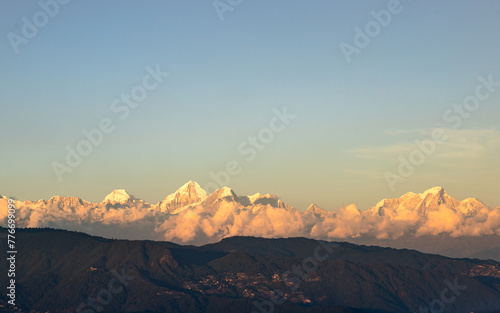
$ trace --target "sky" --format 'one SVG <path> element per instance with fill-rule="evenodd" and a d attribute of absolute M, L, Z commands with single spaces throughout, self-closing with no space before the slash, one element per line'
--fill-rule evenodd
<path fill-rule="evenodd" d="M 422 192 L 434 186 L 443 186 L 450 195 L 460 200 L 474 196 L 490 206 L 500 206 L 498 195 L 500 139 L 500 63 L 499 54 L 500 4 L 496 1 L 297 1 L 232 1 L 234 6 L 225 1 L 66 1 L 42 0 L 38 2 L 1 2 L 0 9 L 0 77 L 2 129 L 0 133 L 0 194 L 30 200 L 47 199 L 55 195 L 80 197 L 88 201 L 100 201 L 114 189 L 121 189 L 154 204 L 191 179 L 203 187 L 227 185 L 240 195 L 273 193 L 301 211 L 313 202 L 330 211 L 354 202 L 362 211 L 375 205 L 380 199 L 398 197 L 409 191 Z M 68 163 L 68 150 L 79 152 L 86 151 Z M 84 136 L 85 131 L 96 134 L 95 145 Z M 128 105 L 122 96 L 135 95 Z"/>

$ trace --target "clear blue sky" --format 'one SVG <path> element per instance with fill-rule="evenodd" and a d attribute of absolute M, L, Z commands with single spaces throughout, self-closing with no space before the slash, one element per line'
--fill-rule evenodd
<path fill-rule="evenodd" d="M 408 156 L 414 140 L 428 138 L 428 131 L 436 127 L 450 127 L 443 119 L 444 112 L 474 93 L 480 75 L 500 81 L 500 3 L 496 1 L 401 1 L 402 11 L 347 64 L 339 45 L 342 41 L 353 45 L 354 27 L 362 28 L 375 18 L 369 12 L 386 9 L 388 1 L 244 1 L 220 20 L 211 1 L 72 1 L 60 7 L 56 15 L 15 53 L 8 38 L 9 33 L 21 34 L 24 16 L 30 20 L 42 8 L 35 2 L 4 1 L 0 5 L 0 49 L 1 131 L 0 194 L 34 200 L 59 195 L 78 196 L 90 201 L 101 201 L 112 189 L 123 188 L 138 197 L 155 203 L 189 180 L 196 180 L 203 186 L 212 181 L 208 172 L 219 172 L 233 159 L 241 163 L 242 173 L 231 177 L 229 185 L 239 194 L 274 193 L 298 209 L 305 209 L 312 201 L 331 211 L 351 202 L 366 210 L 384 197 L 396 197 L 408 191 L 421 192 L 436 185 L 444 186 L 455 198 L 477 197 L 490 206 L 498 206 L 499 146 L 500 88 L 484 101 L 450 136 L 413 174 L 391 190 L 383 176 L 386 171 L 397 171 L 399 155 Z M 66 146 L 74 147 L 83 139 L 82 130 L 96 128 L 102 118 L 111 118 L 116 128 L 73 172 L 64 174 L 64 181 L 60 184 L 52 168 L 52 161 L 64 163 Z M 112 102 L 142 82 L 147 66 L 157 66 L 170 74 L 124 121 L 109 109 Z M 274 116 L 273 110 L 285 107 L 297 117 L 249 162 L 238 151 L 238 146 L 251 135 L 257 134 Z"/>

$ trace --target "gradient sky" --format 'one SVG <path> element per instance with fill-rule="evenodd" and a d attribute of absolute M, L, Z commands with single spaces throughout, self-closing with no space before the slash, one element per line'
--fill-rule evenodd
<path fill-rule="evenodd" d="M 283 1 L 245 0 L 220 20 L 211 1 L 73 1 L 61 7 L 59 12 L 15 53 L 7 37 L 10 32 L 21 34 L 24 16 L 30 19 L 41 9 L 36 2 L 5 1 L 0 4 L 0 49 L 1 131 L 0 194 L 33 200 L 59 195 L 81 197 L 89 201 L 100 201 L 114 189 L 123 188 L 138 197 L 155 204 L 190 179 L 204 186 L 213 180 L 208 173 L 222 171 L 229 160 L 237 160 L 242 166 L 241 174 L 230 177 L 229 185 L 238 194 L 273 193 L 301 211 L 313 202 L 331 211 L 354 202 L 364 211 L 383 198 L 397 197 L 409 191 L 421 192 L 439 184 L 454 198 L 476 197 L 490 206 L 499 206 L 500 105 L 500 87 L 456 129 L 446 130 L 449 137 L 408 177 L 391 190 L 384 177 L 386 171 L 397 172 L 399 156 L 407 157 L 416 147 L 413 141 L 429 138 L 429 131 L 436 127 L 450 128 L 442 114 L 474 93 L 480 75 L 500 82 L 500 3 L 496 1 L 401 1 L 402 11 L 347 64 L 339 46 L 342 41 L 353 45 L 354 27 L 362 28 L 374 19 L 369 12 L 386 9 L 388 1 Z M 112 118 L 117 128 L 60 183 L 51 166 L 53 161 L 64 163 L 66 146 L 74 147 L 83 139 L 82 130 L 96 128 L 102 118 Z M 147 67 L 157 67 L 170 74 L 123 122 L 109 109 L 112 102 L 142 82 Z M 268 125 L 276 110 L 285 107 L 297 117 L 249 162 L 238 151 L 238 145 Z"/>

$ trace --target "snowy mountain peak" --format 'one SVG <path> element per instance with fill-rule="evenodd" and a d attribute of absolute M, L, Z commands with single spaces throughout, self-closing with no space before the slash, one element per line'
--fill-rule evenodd
<path fill-rule="evenodd" d="M 467 203 L 480 204 L 484 205 L 484 203 L 483 203 L 479 200 L 475 198 L 467 198 L 461 201 L 463 203 Z"/>
<path fill-rule="evenodd" d="M 205 190 L 203 190 L 199 184 L 193 181 L 188 181 L 175 192 L 169 195 L 162 201 L 158 205 L 162 212 L 172 212 L 177 209 L 192 205 L 198 204 L 207 198 L 207 194 Z"/>
<path fill-rule="evenodd" d="M 206 197 L 208 196 L 205 190 L 201 188 L 201 186 L 196 182 L 191 180 L 182 186 L 178 189 L 178 192 L 193 193 L 194 193 L 200 196 L 201 197 Z"/>
<path fill-rule="evenodd" d="M 325 210 L 313 203 L 313 204 L 310 205 L 306 211 L 307 212 L 315 213 L 317 214 L 326 213 L 327 211 Z"/>
<path fill-rule="evenodd" d="M 426 216 L 430 212 L 437 212 L 442 208 L 448 208 L 455 212 L 459 212 L 466 216 L 472 216 L 476 214 L 481 210 L 487 207 L 480 201 L 473 198 L 469 198 L 462 201 L 459 201 L 448 195 L 444 188 L 438 186 L 429 189 L 420 194 L 408 193 L 397 199 L 385 199 L 376 204 L 376 206 L 368 210 L 369 214 L 383 216 L 387 214 L 393 215 L 397 212 L 414 212 L 421 216 Z"/>
<path fill-rule="evenodd" d="M 125 205 L 129 203 L 132 199 L 132 197 L 123 189 L 117 189 L 112 192 L 106 196 L 102 203 L 121 204 Z"/>
<path fill-rule="evenodd" d="M 277 199 L 279 199 L 276 195 L 272 194 L 267 194 L 263 195 L 259 193 L 257 193 L 251 196 L 248 196 L 250 203 L 254 204 L 260 202 L 267 202 L 271 199 L 279 200 Z"/>
<path fill-rule="evenodd" d="M 191 199 L 197 201 L 204 200 L 207 196 L 206 191 L 201 188 L 199 184 L 193 181 L 189 181 L 178 189 L 177 191 L 167 196 L 163 201 L 166 202 L 171 202 L 179 199 L 180 198 Z"/>
<path fill-rule="evenodd" d="M 227 187 L 221 187 L 223 188 L 218 189 L 208 196 L 201 204 L 201 206 L 208 207 L 217 207 L 222 203 L 227 203 L 228 202 L 233 203 L 237 203 L 241 200 L 231 188 Z M 241 198 L 245 198 L 247 197 L 243 197 Z"/>
<path fill-rule="evenodd" d="M 69 197 L 57 196 L 53 196 L 48 200 L 44 200 L 42 199 L 35 202 L 27 201 L 25 202 L 29 203 L 33 203 L 48 204 L 52 206 L 61 207 L 59 208 L 68 206 L 71 207 L 83 205 L 89 202 L 87 202 L 77 197 Z"/>
<path fill-rule="evenodd" d="M 182 186 L 174 193 L 166 197 L 164 201 L 171 201 L 175 199 L 176 197 L 181 196 L 186 196 L 190 198 L 198 198 L 201 200 L 203 200 L 208 196 L 205 190 L 201 188 L 201 186 L 197 183 L 193 181 L 189 181 Z"/>
<path fill-rule="evenodd" d="M 254 203 L 255 201 L 256 200 L 262 197 L 263 196 L 259 193 L 256 193 L 256 194 L 249 196 L 248 197 L 248 198 L 250 202 L 250 203 Z"/>
<path fill-rule="evenodd" d="M 218 195 L 219 198 L 232 197 L 236 196 L 235 195 L 231 188 L 224 186 L 224 187 L 220 189 L 220 193 Z"/>
<path fill-rule="evenodd" d="M 463 213 L 463 214 L 467 216 L 471 216 L 476 214 L 482 209 L 486 208 L 486 205 L 479 200 L 475 198 L 467 198 L 467 199 L 460 201 L 459 211 Z"/>
<path fill-rule="evenodd" d="M 437 186 L 435 187 L 434 187 L 425 191 L 422 195 L 424 197 L 425 197 L 430 194 L 433 195 L 437 196 L 444 195 L 446 192 L 443 187 Z"/>

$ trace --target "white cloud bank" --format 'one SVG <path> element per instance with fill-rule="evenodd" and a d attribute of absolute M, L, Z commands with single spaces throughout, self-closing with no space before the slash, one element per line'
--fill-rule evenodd
<path fill-rule="evenodd" d="M 184 189 L 193 187 L 193 181 L 180 188 L 175 194 L 169 196 L 172 202 L 152 205 L 132 197 L 122 191 L 116 192 L 120 196 L 97 203 L 86 202 L 78 198 L 68 197 L 54 197 L 49 200 L 16 202 L 16 227 L 49 227 L 80 231 L 92 234 L 115 238 L 164 240 L 185 244 L 199 245 L 218 241 L 223 238 L 237 235 L 267 237 L 294 237 L 299 236 L 319 239 L 338 240 L 361 237 L 383 239 L 396 239 L 406 236 L 425 236 L 446 233 L 453 237 L 491 235 L 500 235 L 500 208 L 489 208 L 476 199 L 456 200 L 451 197 L 439 186 L 420 194 L 408 193 L 397 199 L 385 199 L 367 211 L 361 211 L 353 204 L 331 213 L 313 205 L 303 213 L 290 207 L 273 195 L 256 195 L 249 197 L 239 197 L 229 188 L 219 190 L 208 196 L 190 193 L 186 193 Z M 0 217 L 2 226 L 6 227 L 7 209 L 7 198 L 0 199 Z"/>

